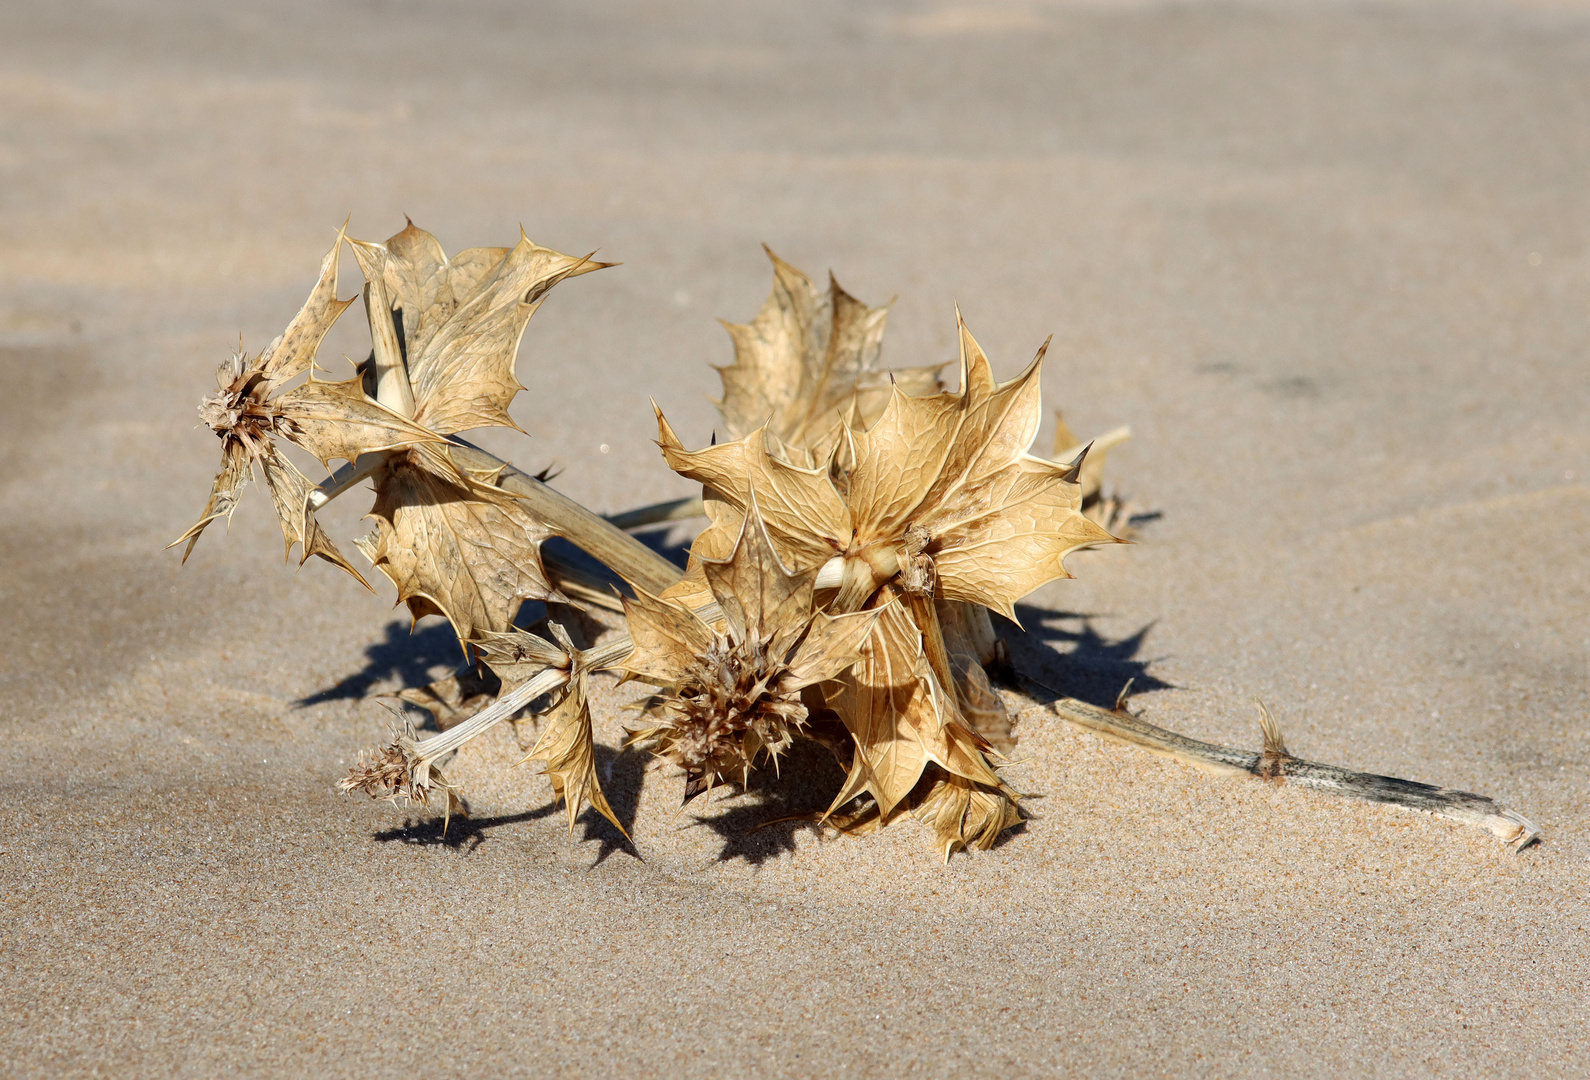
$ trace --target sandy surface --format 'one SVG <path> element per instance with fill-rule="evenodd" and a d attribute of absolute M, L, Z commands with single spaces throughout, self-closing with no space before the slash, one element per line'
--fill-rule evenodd
<path fill-rule="evenodd" d="M 1352 1075 L 1562 1076 L 1588 1073 L 1590 536 L 1590 11 L 1564 3 L 813 5 L 552 6 L 369 1 L 358 4 L 13 3 L 0 16 L 0 566 L 5 826 L 0 838 L 0 1071 L 9 1076 L 104 1075 Z M 689 491 L 656 458 L 647 399 L 655 394 L 688 442 L 705 442 L 727 339 L 713 318 L 748 319 L 767 289 L 759 242 L 893 310 L 885 360 L 908 365 L 952 356 L 954 302 L 1007 375 L 1054 332 L 1045 390 L 1079 432 L 1134 426 L 1110 473 L 1155 519 L 1137 546 L 1085 555 L 1026 606 L 1022 665 L 1065 692 L 1105 702 L 1134 675 L 1150 718 L 1204 738 L 1254 745 L 1253 696 L 1271 701 L 1301 755 L 1489 793 L 1537 820 L 1549 842 L 1521 855 L 1441 821 L 1206 775 L 1080 734 L 1024 704 L 1016 776 L 1036 817 L 995 851 L 941 865 L 915 825 L 860 843 L 756 823 L 822 799 L 834 777 L 815 758 L 773 789 L 679 811 L 680 780 L 606 748 L 608 788 L 636 847 L 587 815 L 571 836 L 505 729 L 455 762 L 477 814 L 443 838 L 427 816 L 334 794 L 347 761 L 384 737 L 387 713 L 359 699 L 455 661 L 445 628 L 408 629 L 389 604 L 325 565 L 286 567 L 263 493 L 251 489 L 229 535 L 208 535 L 186 568 L 161 548 L 197 515 L 218 451 L 192 410 L 237 336 L 257 351 L 294 312 L 338 223 L 379 240 L 407 213 L 454 249 L 515 236 L 626 263 L 558 288 L 525 337 L 516 418 L 534 438 L 494 441 L 524 466 L 561 465 L 557 486 L 606 512 Z M 366 505 L 355 496 L 329 516 L 345 537 Z M 603 689 L 604 741 L 617 745 L 617 698 Z M 324 356 L 360 348 L 351 317 Z"/>

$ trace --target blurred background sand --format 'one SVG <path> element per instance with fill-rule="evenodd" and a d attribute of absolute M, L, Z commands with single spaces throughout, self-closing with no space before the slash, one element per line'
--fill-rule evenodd
<path fill-rule="evenodd" d="M 0 1055 L 7 1075 L 1115 1075 L 1583 1075 L 1586 1071 L 1590 617 L 1590 322 L 1590 10 L 1568 3 L 435 4 L 369 0 L 345 5 L 49 2 L 0 11 L 0 581 L 6 824 L 0 840 Z M 617 748 L 624 691 L 602 688 L 603 769 L 635 846 L 587 814 L 572 836 L 507 729 L 469 748 L 452 767 L 476 813 L 443 836 L 427 814 L 338 797 L 333 783 L 390 719 L 361 695 L 439 674 L 457 661 L 449 631 L 407 619 L 327 565 L 286 566 L 264 493 L 251 487 L 228 535 L 212 529 L 185 569 L 163 549 L 199 512 L 218 452 L 193 410 L 230 348 L 261 349 L 296 310 L 339 223 L 372 240 L 400 229 L 406 212 L 453 250 L 516 236 L 625 264 L 557 288 L 524 338 L 517 435 L 490 444 L 603 512 L 689 492 L 655 454 L 649 396 L 691 444 L 706 442 L 727 337 L 713 319 L 748 320 L 768 288 L 761 243 L 875 304 L 896 296 L 883 359 L 901 366 L 951 358 L 954 303 L 1007 377 L 1053 332 L 1044 390 L 1080 435 L 1132 424 L 1108 476 L 1154 518 L 1135 547 L 1085 554 L 1023 608 L 1022 665 L 1062 691 L 1105 703 L 1133 676 L 1149 719 L 1210 740 L 1256 745 L 1252 697 L 1269 700 L 1302 756 L 1489 793 L 1537 820 L 1549 842 L 1520 855 L 1448 823 L 1205 775 L 1065 729 L 1038 705 L 1021 704 L 1017 780 L 1035 818 L 993 852 L 941 862 L 910 823 L 861 843 L 759 822 L 815 800 L 789 783 L 679 810 L 680 780 Z M 334 372 L 364 332 L 355 309 L 321 355 Z M 368 501 L 350 495 L 329 523 L 352 536 Z"/>

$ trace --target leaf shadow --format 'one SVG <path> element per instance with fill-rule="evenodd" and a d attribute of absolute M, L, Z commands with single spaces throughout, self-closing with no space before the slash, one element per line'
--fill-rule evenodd
<path fill-rule="evenodd" d="M 402 620 L 393 620 L 386 625 L 382 639 L 365 647 L 365 666 L 331 686 L 303 697 L 293 703 L 296 708 L 306 708 L 336 700 L 361 700 L 370 696 L 372 690 L 383 683 L 395 682 L 398 688 L 423 687 L 440 676 L 436 672 L 451 673 L 465 663 L 465 657 L 451 625 L 444 620 L 437 619 L 414 627 Z M 545 606 L 538 601 L 528 601 L 521 606 L 515 625 L 529 628 L 544 616 Z"/>
<path fill-rule="evenodd" d="M 755 866 L 796 852 L 796 835 L 803 830 L 823 835 L 824 829 L 816 823 L 844 784 L 845 774 L 828 749 L 813 741 L 799 739 L 780 760 L 777 772 L 766 762 L 752 773 L 749 787 L 742 789 L 729 785 L 729 790 L 742 793 L 750 800 L 725 808 L 715 816 L 692 815 L 695 825 L 712 829 L 724 842 L 716 860 L 723 864 L 740 858 Z"/>
<path fill-rule="evenodd" d="M 597 841 L 601 845 L 591 866 L 599 865 L 615 852 L 622 850 L 641 862 L 645 860 L 630 837 L 633 833 L 650 755 L 634 747 L 627 747 L 617 750 L 598 743 L 594 748 L 597 774 L 609 805 L 623 827 L 623 833 L 593 807 L 587 805 L 575 823 L 583 827 L 581 842 Z"/>
<path fill-rule="evenodd" d="M 441 816 L 406 819 L 402 825 L 378 831 L 372 835 L 378 843 L 400 843 L 413 846 L 442 847 L 472 853 L 484 843 L 491 830 L 551 816 L 558 808 L 551 803 L 538 809 L 512 814 L 487 817 L 471 817 L 456 813 L 446 820 Z"/>
<path fill-rule="evenodd" d="M 1014 669 L 1030 675 L 1061 696 L 1068 696 L 1105 708 L 1112 707 L 1125 684 L 1130 680 L 1134 694 L 1178 687 L 1149 673 L 1150 666 L 1164 657 L 1144 657 L 1140 655 L 1155 624 L 1153 620 L 1125 637 L 1112 639 L 1100 634 L 1091 623 L 1095 616 L 1077 612 L 1051 610 L 1018 603 L 1016 610 L 1026 633 L 1002 619 L 997 631 L 1009 650 Z"/>

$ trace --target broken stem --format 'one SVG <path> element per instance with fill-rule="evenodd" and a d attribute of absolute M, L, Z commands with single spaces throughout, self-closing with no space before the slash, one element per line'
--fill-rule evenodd
<path fill-rule="evenodd" d="M 1228 774 L 1244 774 L 1279 783 L 1291 783 L 1320 792 L 1405 808 L 1484 829 L 1518 851 L 1538 841 L 1539 828 L 1522 815 L 1485 796 L 1397 778 L 1359 772 L 1296 758 L 1285 749 L 1278 727 L 1260 702 L 1264 747 L 1258 752 L 1220 746 L 1184 736 L 1150 723 L 1125 710 L 1125 690 L 1112 711 L 1074 699 L 1062 697 L 1051 706 L 1059 717 L 1090 732 L 1139 746 L 1184 762 Z"/>

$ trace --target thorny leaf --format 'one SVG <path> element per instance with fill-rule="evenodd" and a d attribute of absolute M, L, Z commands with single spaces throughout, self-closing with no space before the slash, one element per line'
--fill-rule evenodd
<path fill-rule="evenodd" d="M 814 570 L 791 572 L 780 562 L 752 497 L 753 514 L 745 520 L 729 558 L 703 561 L 703 575 L 723 616 L 716 626 L 709 625 L 689 607 L 639 591 L 624 602 L 634 650 L 625 663 L 625 672 L 663 687 L 653 710 L 660 722 L 634 736 L 686 770 L 688 799 L 727 777 L 744 784 L 759 754 L 765 750 L 775 761 L 805 727 L 808 713 L 800 691 L 833 678 L 857 659 L 875 616 L 866 612 L 833 617 L 813 610 Z"/>
<path fill-rule="evenodd" d="M 991 787 L 970 781 L 960 776 L 939 772 L 933 779 L 927 791 L 911 808 L 912 816 L 934 829 L 946 861 L 956 848 L 988 850 L 1005 830 L 1021 822 L 1022 817 L 1008 789 Z"/>
<path fill-rule="evenodd" d="M 287 426 L 278 425 L 279 432 L 329 467 L 333 460 L 356 461 L 361 454 L 416 446 L 427 443 L 445 444 L 443 437 L 416 424 L 364 396 L 361 376 L 336 383 L 312 379 L 272 400 L 272 406 Z"/>
<path fill-rule="evenodd" d="M 448 260 L 434 236 L 410 224 L 383 244 L 351 242 L 368 280 L 366 303 L 380 363 L 387 318 L 396 332 L 396 369 L 376 372 L 377 393 L 382 379 L 393 381 L 392 402 L 411 409 L 414 423 L 438 437 L 481 426 L 515 426 L 506 410 L 520 387 L 513 371 L 520 337 L 547 290 L 563 279 L 611 265 L 565 255 L 534 244 L 522 234 L 515 248 L 472 248 Z M 404 455 L 393 455 L 374 473 L 376 533 L 359 545 L 392 581 L 416 619 L 428 613 L 447 616 L 462 642 L 509 629 L 523 599 L 565 599 L 548 580 L 538 549 L 550 531 L 510 495 L 495 486 L 497 476 L 464 475 L 445 452 L 422 444 Z"/>
<path fill-rule="evenodd" d="M 613 265 L 566 255 L 534 244 L 523 233 L 514 248 L 471 248 L 448 261 L 435 237 L 411 224 L 383 244 L 352 241 L 355 254 L 370 283 L 378 284 L 402 330 L 399 342 L 414 404 L 413 420 L 433 432 L 449 434 L 484 426 L 517 427 L 508 415 L 508 406 L 521 387 L 513 370 L 520 338 L 545 293 L 563 279 Z"/>
<path fill-rule="evenodd" d="M 587 674 L 576 659 L 567 689 L 559 703 L 545 717 L 546 727 L 526 761 L 543 761 L 556 798 L 564 800 L 571 834 L 586 799 L 628 839 L 628 834 L 607 802 L 596 775 L 593 728 L 587 693 Z"/>
<path fill-rule="evenodd" d="M 760 312 L 750 324 L 725 324 L 735 344 L 735 364 L 718 369 L 723 383 L 723 399 L 717 403 L 731 439 L 740 439 L 762 426 L 795 462 L 809 465 L 824 461 L 844 422 L 866 427 L 881 413 L 893 384 L 912 394 L 938 390 L 938 372 L 943 365 L 892 371 L 876 370 L 888 309 L 870 307 L 850 296 L 830 276 L 828 292 L 821 295 L 805 275 L 767 250 L 775 272 L 772 289 Z"/>
<path fill-rule="evenodd" d="M 880 610 L 859 662 L 825 686 L 829 706 L 840 716 L 856 743 L 856 752 L 846 784 L 833 804 L 833 810 L 866 791 L 876 800 L 885 818 L 910 794 L 930 762 L 968 780 L 998 788 L 1001 782 L 983 756 L 990 744 L 961 723 L 948 706 L 924 655 L 921 633 L 900 603 L 891 598 Z"/>
<path fill-rule="evenodd" d="M 257 458 L 275 507 L 289 556 L 295 543 L 301 546 L 300 566 L 313 554 L 345 570 L 368 588 L 368 584 L 363 577 L 343 556 L 318 523 L 308 501 L 308 496 L 312 486 L 302 473 L 269 442 L 265 442 Z"/>
<path fill-rule="evenodd" d="M 900 572 L 902 553 L 930 559 L 939 598 L 980 603 L 1014 620 L 1014 602 L 1051 579 L 1067 576 L 1063 556 L 1078 548 L 1115 541 L 1113 537 L 1081 514 L 1076 471 L 1028 454 L 1039 420 L 1039 359 L 1018 377 L 1004 384 L 995 383 L 986 356 L 962 325 L 962 391 L 913 398 L 895 389 L 881 418 L 865 432 L 847 432 L 853 465 L 845 472 L 802 468 L 776 458 L 761 430 L 729 443 L 687 452 L 659 413 L 659 442 L 670 467 L 702 483 L 732 509 L 743 512 L 753 486 L 780 554 L 802 569 L 836 556 L 843 560 L 843 583 L 836 608 L 853 611 Z M 731 527 L 734 516 L 726 515 L 707 532 Z"/>
<path fill-rule="evenodd" d="M 980 606 L 953 601 L 939 601 L 935 606 L 954 681 L 957 701 L 961 715 L 968 725 L 1002 753 L 1008 753 L 1014 746 L 1012 722 L 1003 699 L 992 687 L 974 638 L 974 630 L 968 624 L 981 617 L 986 624 L 986 610 Z"/>
<path fill-rule="evenodd" d="M 469 490 L 435 475 L 412 456 L 392 458 L 376 477 L 377 499 L 371 513 L 377 524 L 374 534 L 355 543 L 392 582 L 415 620 L 427 614 L 439 614 L 450 620 L 461 641 L 470 641 L 486 633 L 507 631 L 524 599 L 560 599 L 540 564 L 538 545 L 549 533 L 509 495 L 478 485 Z"/>

